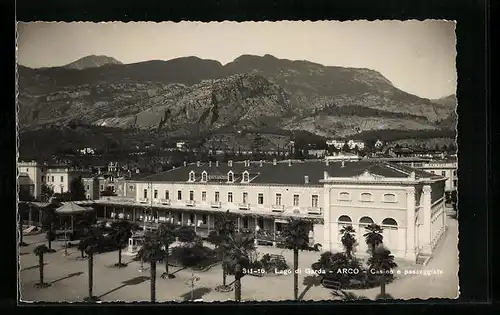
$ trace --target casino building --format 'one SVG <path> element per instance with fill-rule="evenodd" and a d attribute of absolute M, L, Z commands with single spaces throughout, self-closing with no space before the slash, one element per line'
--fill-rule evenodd
<path fill-rule="evenodd" d="M 98 209 L 98 216 L 113 219 L 121 218 L 143 222 L 152 228 L 158 223 L 169 221 L 175 224 L 193 226 L 200 235 L 207 235 L 214 227 L 214 214 L 228 211 L 237 215 L 237 229 L 254 231 L 258 239 L 272 244 L 279 240 L 280 234 L 289 217 L 300 218 L 310 223 L 310 244 L 321 244 L 323 250 L 342 251 L 339 230 L 346 225 L 352 225 L 356 232 L 357 244 L 355 254 L 361 256 L 366 254 L 367 247 L 364 240 L 365 226 L 371 223 L 377 223 L 383 227 L 384 244 L 397 257 L 415 261 L 420 256 L 430 256 L 445 230 L 446 216 L 444 211 L 445 177 L 404 166 L 385 162 L 358 161 L 354 162 L 307 161 L 303 162 L 246 162 L 234 163 L 230 161 L 224 164 L 217 162 L 195 163 L 125 183 L 122 190 L 132 192 L 120 197 L 103 197 L 99 200 L 89 201 Z"/>

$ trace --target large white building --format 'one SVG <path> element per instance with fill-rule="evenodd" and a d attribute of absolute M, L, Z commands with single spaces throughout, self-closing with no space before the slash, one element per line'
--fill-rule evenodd
<path fill-rule="evenodd" d="M 141 221 L 155 218 L 158 222 L 169 221 L 179 225 L 192 225 L 200 233 L 206 233 L 214 228 L 214 214 L 229 211 L 238 215 L 238 228 L 251 230 L 274 237 L 278 235 L 289 217 L 301 218 L 309 222 L 311 244 L 320 243 L 323 250 L 342 250 L 339 232 L 343 225 L 350 224 L 355 228 L 358 244 L 355 250 L 358 255 L 364 255 L 367 248 L 364 240 L 365 226 L 371 223 L 377 223 L 383 227 L 384 243 L 396 257 L 414 260 L 420 255 L 430 255 L 444 232 L 446 224 L 444 209 L 445 178 L 401 165 L 379 162 L 300 162 L 270 163 L 258 162 L 230 163 L 225 164 L 213 163 L 195 163 L 126 183 L 127 189 L 135 190 L 135 200 L 120 202 L 120 198 L 95 201 L 100 215 L 106 217 L 118 217 Z"/>
<path fill-rule="evenodd" d="M 80 170 L 75 170 L 63 165 L 46 165 L 32 161 L 30 162 L 18 162 L 19 180 L 19 185 L 22 186 L 29 182 L 30 187 L 28 188 L 34 198 L 38 199 L 41 194 L 41 188 L 43 184 L 45 184 L 53 189 L 54 193 L 64 193 L 69 191 L 70 182 L 74 179 L 86 173 Z"/>

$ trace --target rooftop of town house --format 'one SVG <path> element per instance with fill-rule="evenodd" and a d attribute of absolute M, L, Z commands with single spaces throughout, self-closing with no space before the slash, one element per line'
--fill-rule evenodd
<path fill-rule="evenodd" d="M 232 170 L 234 177 L 234 183 L 242 183 L 244 172 L 248 172 L 249 183 L 260 184 L 306 185 L 321 185 L 325 170 L 330 177 L 346 178 L 360 176 L 366 172 L 378 176 L 392 178 L 408 178 L 414 171 L 416 179 L 438 179 L 444 177 L 420 170 L 392 163 L 368 161 L 347 162 L 329 162 L 328 164 L 323 161 L 283 161 L 279 162 L 247 162 L 219 163 L 191 163 L 171 170 L 140 178 L 138 182 L 189 182 L 190 172 L 194 174 L 194 182 L 201 182 L 203 172 L 207 174 L 206 183 L 228 183 L 228 173 Z"/>

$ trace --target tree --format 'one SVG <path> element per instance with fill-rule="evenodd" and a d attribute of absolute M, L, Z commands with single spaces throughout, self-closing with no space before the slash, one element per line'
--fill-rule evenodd
<path fill-rule="evenodd" d="M 98 252 L 99 248 L 103 242 L 103 238 L 102 231 L 96 228 L 90 228 L 87 232 L 85 237 L 80 243 L 82 248 L 85 248 L 85 252 L 88 256 L 88 297 L 85 298 L 84 301 L 91 302 L 98 301 L 97 297 L 93 295 L 93 272 L 94 254 Z"/>
<path fill-rule="evenodd" d="M 59 204 L 55 202 L 51 202 L 50 204 L 45 207 L 42 216 L 42 226 L 45 231 L 46 229 L 46 238 L 48 242 L 48 246 L 49 252 L 56 252 L 51 248 L 52 243 L 55 239 L 56 235 L 54 230 L 55 228 L 55 224 L 58 220 L 58 216 L 56 210 L 59 206 Z"/>
<path fill-rule="evenodd" d="M 350 148 L 347 142 L 345 143 L 344 144 L 341 151 L 345 153 L 346 153 L 350 152 Z"/>
<path fill-rule="evenodd" d="M 151 302 L 156 302 L 156 266 L 157 262 L 161 261 L 165 256 L 164 250 L 162 248 L 162 244 L 157 234 L 152 233 L 145 235 L 145 240 L 143 245 L 139 251 L 138 256 L 144 261 L 150 263 L 150 282 Z"/>
<path fill-rule="evenodd" d="M 170 279 L 175 278 L 175 275 L 169 273 L 169 265 L 168 261 L 169 253 L 170 246 L 175 242 L 177 237 L 176 228 L 172 223 L 168 222 L 167 223 L 163 223 L 159 226 L 158 233 L 161 242 L 164 247 L 165 251 L 165 255 L 164 259 L 165 265 L 165 272 L 160 276 L 163 278 L 168 278 Z"/>
<path fill-rule="evenodd" d="M 340 231 L 341 235 L 342 233 L 341 241 L 345 250 L 346 256 L 350 259 L 352 258 L 352 254 L 353 248 L 356 244 L 356 240 L 354 236 L 355 231 L 354 228 L 350 225 L 348 225 L 343 227 Z"/>
<path fill-rule="evenodd" d="M 367 232 L 363 235 L 365 238 L 366 243 L 370 248 L 372 253 L 374 253 L 377 246 L 383 243 L 383 235 L 381 234 L 383 230 L 380 226 L 374 223 L 373 223 L 369 225 L 365 227 L 365 228 Z"/>
<path fill-rule="evenodd" d="M 41 186 L 41 195 L 42 201 L 46 201 L 45 202 L 49 201 L 52 196 L 54 195 L 54 191 L 52 187 L 47 185 L 48 184 L 44 183 Z"/>
<path fill-rule="evenodd" d="M 80 200 L 85 200 L 86 198 L 85 193 L 85 189 L 81 176 L 78 177 L 73 179 L 72 179 L 70 183 L 69 188 L 71 196 L 71 200 L 75 201 Z"/>
<path fill-rule="evenodd" d="M 128 243 L 129 238 L 132 236 L 132 232 L 133 226 L 130 222 L 125 220 L 120 220 L 122 221 L 113 222 L 111 226 L 114 232 L 114 239 L 117 245 L 118 249 L 118 261 L 115 265 L 115 267 L 120 268 L 126 267 L 127 264 L 122 263 L 122 250 Z"/>
<path fill-rule="evenodd" d="M 393 268 L 398 267 L 394 260 L 394 257 L 389 250 L 383 247 L 379 247 L 373 252 L 372 257 L 369 258 L 368 263 L 370 266 L 370 272 L 375 273 L 380 277 L 381 290 L 380 297 L 383 298 L 387 298 L 385 290 L 386 281 L 389 275 L 393 275 L 391 272 Z"/>
<path fill-rule="evenodd" d="M 294 270 L 293 274 L 294 280 L 294 299 L 298 301 L 298 262 L 299 250 L 309 249 L 309 224 L 302 220 L 293 219 L 289 219 L 283 231 L 283 234 L 285 242 L 285 247 L 289 249 L 293 250 L 293 260 Z"/>
<path fill-rule="evenodd" d="M 241 279 L 244 275 L 243 270 L 249 268 L 251 262 L 250 253 L 255 252 L 254 237 L 253 233 L 239 233 L 234 235 L 230 234 L 225 236 L 226 240 L 223 242 L 225 249 L 225 262 L 230 266 L 235 266 L 229 269 L 234 271 L 235 280 L 234 282 L 235 294 L 235 301 L 241 301 Z"/>
<path fill-rule="evenodd" d="M 39 257 L 39 283 L 36 283 L 35 286 L 37 288 L 45 288 L 50 286 L 50 284 L 48 283 L 44 283 L 44 254 L 48 253 L 49 252 L 49 248 L 45 245 L 40 245 L 35 248 L 33 252 L 34 254 L 35 255 Z"/>
<path fill-rule="evenodd" d="M 208 241 L 215 246 L 216 250 L 221 257 L 222 262 L 223 260 L 222 267 L 223 279 L 222 288 L 227 287 L 226 282 L 226 276 L 227 274 L 225 260 L 225 252 L 227 248 L 226 244 L 228 235 L 234 235 L 236 228 L 234 220 L 228 210 L 226 213 L 216 215 L 214 219 L 214 223 L 215 229 L 209 233 L 208 237 Z"/>

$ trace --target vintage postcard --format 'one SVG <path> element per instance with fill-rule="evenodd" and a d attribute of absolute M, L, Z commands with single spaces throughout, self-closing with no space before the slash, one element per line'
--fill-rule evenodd
<path fill-rule="evenodd" d="M 150 301 L 155 302 L 277 301 L 309 301 L 453 298 L 459 297 L 458 260 L 456 107 L 456 44 L 454 20 L 277 22 L 51 23 L 17 23 L 17 66 L 19 301 L 80 302 Z"/>

